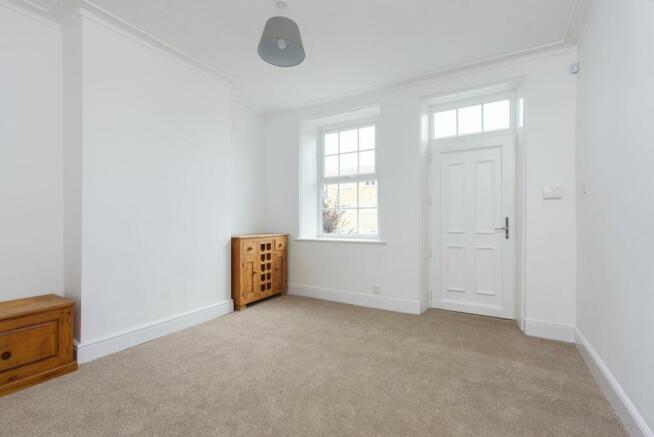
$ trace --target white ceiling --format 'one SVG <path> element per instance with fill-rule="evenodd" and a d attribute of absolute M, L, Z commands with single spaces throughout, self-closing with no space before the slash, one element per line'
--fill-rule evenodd
<path fill-rule="evenodd" d="M 262 110 L 270 111 L 381 87 L 464 65 L 518 52 L 566 42 L 582 0 L 289 0 L 287 14 L 299 24 L 307 55 L 305 62 L 299 66 L 287 69 L 270 66 L 258 57 L 256 49 L 265 20 L 277 11 L 273 0 L 92 0 L 99 6 L 223 73 L 238 83 L 241 96 Z"/>

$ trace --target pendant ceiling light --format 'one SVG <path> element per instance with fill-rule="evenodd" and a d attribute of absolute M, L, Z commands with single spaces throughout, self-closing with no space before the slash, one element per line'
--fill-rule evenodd
<path fill-rule="evenodd" d="M 291 67 L 300 64 L 305 58 L 305 53 L 298 26 L 294 21 L 282 15 L 287 4 L 287 0 L 276 0 L 276 3 L 280 10 L 280 15 L 272 17 L 266 22 L 258 48 L 259 56 L 265 61 L 273 65 L 283 67 Z"/>

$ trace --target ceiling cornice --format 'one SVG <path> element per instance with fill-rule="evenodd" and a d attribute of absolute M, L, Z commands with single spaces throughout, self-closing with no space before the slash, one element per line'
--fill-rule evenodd
<path fill-rule="evenodd" d="M 242 87 L 237 81 L 224 73 L 219 71 L 194 57 L 187 52 L 166 42 L 125 20 L 86 0 L 77 0 L 78 8 L 81 16 L 106 27 L 152 49 L 174 58 L 227 82 L 232 86 Z"/>
<path fill-rule="evenodd" d="M 117 16 L 87 0 L 55 0 L 50 8 L 44 9 L 26 0 L 0 0 L 0 4 L 14 11 L 54 28 L 61 30 L 73 17 L 80 16 L 95 22 L 103 26 L 151 49 L 189 65 L 223 81 L 236 88 L 243 88 L 240 83 L 223 72 L 219 71 L 194 57 L 188 53 L 160 39 L 141 28 Z"/>
<path fill-rule="evenodd" d="M 60 29 L 60 25 L 57 20 L 52 18 L 50 15 L 51 8 L 47 10 L 36 6 L 33 4 L 23 0 L 0 0 L 0 5 L 26 17 L 30 18 L 43 24 L 55 29 Z"/>
<path fill-rule="evenodd" d="M 299 109 L 350 98 L 361 97 L 379 92 L 396 90 L 406 88 L 472 71 L 504 64 L 517 60 L 522 60 L 575 49 L 575 45 L 582 36 L 596 0 L 575 0 L 571 11 L 565 36 L 561 41 L 451 67 L 415 77 L 390 83 L 360 89 L 286 106 L 269 108 L 261 108 L 242 96 L 244 88 L 237 80 L 197 59 L 188 53 L 162 40 L 133 24 L 96 5 L 91 0 L 54 0 L 52 6 L 47 9 L 39 7 L 27 0 L 0 0 L 0 5 L 4 5 L 13 10 L 59 30 L 71 18 L 78 14 L 124 35 L 144 45 L 199 69 L 230 84 L 233 89 L 233 99 L 264 114 L 293 111 Z"/>
<path fill-rule="evenodd" d="M 575 2 L 568 21 L 568 26 L 564 41 L 570 44 L 576 44 L 583 35 L 588 21 L 588 17 L 591 13 L 597 0 L 575 0 Z"/>
<path fill-rule="evenodd" d="M 409 79 L 383 85 L 356 90 L 320 99 L 313 100 L 263 111 L 265 116 L 281 113 L 291 112 L 308 108 L 319 105 L 337 102 L 341 100 L 363 98 L 385 92 L 396 91 L 428 84 L 435 81 L 449 79 L 471 73 L 518 63 L 577 51 L 577 46 L 563 41 L 558 42 L 485 59 L 441 70 Z"/>

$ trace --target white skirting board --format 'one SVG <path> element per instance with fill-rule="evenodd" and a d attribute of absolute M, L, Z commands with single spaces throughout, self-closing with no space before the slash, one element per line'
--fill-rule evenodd
<path fill-rule="evenodd" d="M 378 309 L 393 311 L 412 314 L 421 314 L 421 302 L 417 300 L 404 299 L 379 295 L 339 290 L 328 289 L 298 284 L 289 284 L 288 289 L 288 294 L 314 298 L 336 302 Z"/>
<path fill-rule="evenodd" d="M 75 348 L 77 352 L 77 360 L 79 364 L 85 363 L 122 350 L 127 349 L 169 334 L 210 320 L 217 317 L 233 312 L 233 302 L 231 299 L 165 319 L 152 322 L 102 338 L 81 344 L 75 340 Z"/>
<path fill-rule="evenodd" d="M 571 343 L 574 342 L 574 326 L 566 324 L 549 322 L 545 321 L 529 319 L 524 319 L 524 331 L 527 335 L 554 340 L 567 342 Z"/>
<path fill-rule="evenodd" d="M 584 335 L 577 328 L 575 331 L 575 342 L 581 355 L 601 389 L 611 404 L 626 430 L 632 436 L 654 437 L 653 432 L 614 376 Z"/>

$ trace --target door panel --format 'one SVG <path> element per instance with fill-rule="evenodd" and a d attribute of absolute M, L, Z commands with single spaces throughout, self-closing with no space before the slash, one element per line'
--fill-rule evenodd
<path fill-rule="evenodd" d="M 40 324 L 21 328 L 0 334 L 0 348 L 3 352 L 3 358 L 0 362 L 0 371 L 4 371 L 16 367 L 42 360 L 53 356 L 57 354 L 57 340 L 58 320 L 53 320 Z"/>
<path fill-rule="evenodd" d="M 273 263 L 272 286 L 272 293 L 280 292 L 282 289 L 283 278 L 282 267 L 283 267 L 282 262 L 282 255 L 279 253 L 275 253 L 273 257 Z"/>
<path fill-rule="evenodd" d="M 286 255 L 282 253 L 281 258 L 281 278 L 282 276 L 281 282 L 282 292 L 286 293 L 288 289 L 288 268 L 287 264 Z"/>
<path fill-rule="evenodd" d="M 474 174 L 474 222 L 475 233 L 480 234 L 495 234 L 494 228 L 498 220 L 497 216 L 498 208 L 494 208 L 499 200 L 495 191 L 499 175 L 497 173 L 498 167 L 496 160 L 477 160 L 474 164 L 473 174 Z"/>
<path fill-rule="evenodd" d="M 443 170 L 445 175 L 444 182 L 444 201 L 445 221 L 447 232 L 451 234 L 464 232 L 464 200 L 465 194 L 464 190 L 465 170 L 465 162 L 452 155 L 452 160 L 445 163 Z"/>
<path fill-rule="evenodd" d="M 499 277 L 498 272 L 498 255 L 494 247 L 484 247 L 476 246 L 475 251 L 474 265 L 475 267 L 474 275 L 475 283 L 473 290 L 474 293 L 487 296 L 497 296 L 499 285 L 498 281 Z"/>
<path fill-rule="evenodd" d="M 444 256 L 443 258 L 445 262 L 444 277 L 445 292 L 457 293 L 466 291 L 465 284 L 465 276 L 466 272 L 465 263 L 465 247 L 461 245 L 457 245 L 447 244 L 444 249 Z"/>
<path fill-rule="evenodd" d="M 438 156 L 434 169 L 440 170 L 432 179 L 432 195 L 439 201 L 432 204 L 432 244 L 436 253 L 432 262 L 432 307 L 509 318 L 514 318 L 513 264 L 513 239 L 506 240 L 502 229 L 506 216 L 513 224 L 513 139 L 509 137 L 495 138 L 459 139 L 449 142 L 448 146 L 432 152 Z"/>
<path fill-rule="evenodd" d="M 242 290 L 244 294 L 245 302 L 249 302 L 255 299 L 257 294 L 258 285 L 259 281 L 258 280 L 256 266 L 256 260 L 253 258 L 251 261 L 246 259 L 243 263 L 241 277 Z"/>

